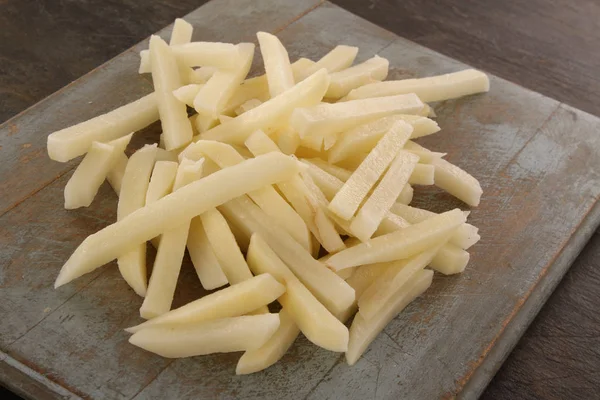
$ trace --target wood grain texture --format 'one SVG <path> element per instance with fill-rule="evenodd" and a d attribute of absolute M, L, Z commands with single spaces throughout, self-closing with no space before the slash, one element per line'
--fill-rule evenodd
<path fill-rule="evenodd" d="M 449 158 L 472 171 L 482 182 L 486 194 L 482 207 L 473 212 L 474 223 L 481 225 L 484 241 L 474 248 L 472 265 L 463 277 L 437 278 L 433 290 L 389 326 L 354 369 L 346 367 L 339 356 L 321 350 L 301 339 L 281 363 L 261 374 L 241 378 L 232 375 L 237 355 L 219 355 L 169 362 L 128 345 L 121 329 L 135 321 L 140 302 L 124 285 L 112 265 L 57 292 L 49 286 L 65 258 L 85 236 L 114 219 L 115 197 L 106 187 L 91 209 L 68 213 L 61 209 L 62 189 L 67 179 L 64 175 L 6 213 L 0 222 L 1 285 L 27 316 L 0 332 L 2 350 L 79 395 L 101 398 L 162 397 L 335 398 L 346 395 L 350 398 L 430 398 L 459 391 L 477 371 L 502 331 L 511 329 L 511 321 L 545 275 L 561 276 L 550 267 L 557 265 L 564 271 L 567 264 L 556 264 L 563 254 L 571 253 L 585 241 L 585 235 L 572 244 L 568 239 L 577 228 L 593 226 L 598 218 L 586 218 L 598 195 L 598 119 L 499 79 L 492 79 L 492 93 L 437 105 L 436 110 L 445 133 L 422 142 L 449 153 Z M 302 36 L 302 47 L 292 51 L 311 51 L 314 55 L 325 53 L 330 42 L 366 43 L 362 58 L 378 52 L 392 60 L 393 76 L 448 72 L 464 65 L 406 41 L 329 5 L 324 5 L 303 16 L 304 11 L 287 18 L 267 14 L 269 20 L 249 28 L 251 33 L 270 24 L 277 30 L 294 20 L 280 35 L 285 42 Z M 235 41 L 246 39 L 244 31 L 231 16 L 229 24 L 208 38 Z M 182 301 L 202 295 L 188 265 L 181 277 Z M 446 208 L 458 204 L 442 193 L 422 192 L 422 203 Z M 212 15 L 206 8 L 228 3 L 216 0 L 193 14 L 205 19 Z M 0 311 L 3 322 L 12 316 L 10 305 Z M 576 147 L 566 148 L 575 131 L 580 141 Z M 41 176 L 51 162 L 40 157 Z M 41 126 L 47 116 L 45 112 L 31 126 Z M 64 91 L 66 97 L 72 89 L 85 83 L 87 78 Z M 230 16 L 236 9 L 231 7 L 221 12 Z M 39 273 L 30 274 L 32 261 Z M 24 170 L 21 179 L 31 179 Z M 37 107 L 28 113 L 38 114 Z"/>

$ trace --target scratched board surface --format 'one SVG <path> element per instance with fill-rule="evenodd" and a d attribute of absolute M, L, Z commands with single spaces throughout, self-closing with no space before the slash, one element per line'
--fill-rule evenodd
<path fill-rule="evenodd" d="M 472 259 L 465 274 L 449 277 L 436 276 L 432 287 L 387 326 L 356 365 L 348 368 L 342 355 L 322 350 L 301 337 L 278 364 L 261 373 L 237 378 L 234 373 L 239 354 L 222 354 L 178 360 L 166 360 L 128 344 L 124 328 L 138 323 L 141 301 L 120 278 L 114 262 L 55 291 L 51 286 L 62 264 L 85 237 L 116 220 L 116 195 L 105 185 L 90 208 L 64 211 L 62 190 L 77 162 L 62 164 L 50 161 L 45 152 L 46 134 L 132 101 L 152 90 L 148 78 L 137 75 L 138 51 L 148 46 L 145 41 L 0 126 L 0 362 L 0 382 L 34 398 L 96 398 L 101 399 L 192 398 L 309 399 L 326 398 L 426 399 L 456 396 L 477 397 L 598 224 L 600 217 L 596 204 L 600 190 L 600 119 L 493 76 L 490 93 L 434 104 L 442 132 L 419 141 L 431 149 L 448 153 L 447 158 L 478 177 L 484 190 L 482 205 L 472 211 L 470 221 L 479 228 L 483 240 L 471 249 Z M 231 42 L 254 41 L 254 32 L 261 30 L 277 33 L 293 59 L 302 56 L 317 59 L 338 43 L 360 46 L 359 61 L 377 54 L 390 59 L 390 79 L 426 76 L 459 70 L 467 66 L 392 34 L 326 2 L 250 1 L 214 0 L 185 17 L 195 26 L 194 39 Z M 416 189 L 415 204 L 438 212 L 463 205 L 440 191 Z M 180 278 L 175 307 L 204 294 L 187 259 Z M 156 125 L 137 135 L 134 146 L 157 138 Z M 159 33 L 168 38 L 170 27 Z"/>

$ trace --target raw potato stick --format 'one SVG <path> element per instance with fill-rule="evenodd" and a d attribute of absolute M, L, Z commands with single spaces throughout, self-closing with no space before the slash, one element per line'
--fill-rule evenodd
<path fill-rule="evenodd" d="M 483 192 L 478 181 L 471 175 L 457 166 L 443 159 L 438 159 L 431 162 L 435 169 L 435 185 L 440 188 L 446 191 L 460 200 L 471 206 L 478 206 Z"/>
<path fill-rule="evenodd" d="M 187 242 L 187 248 L 194 267 L 202 285 L 207 290 L 211 290 L 227 285 L 228 281 L 211 247 L 202 224 L 200 217 L 195 217 L 191 222 Z"/>
<path fill-rule="evenodd" d="M 450 275 L 460 273 L 464 271 L 469 261 L 470 257 L 469 253 L 458 246 L 448 242 L 446 245 L 442 246 L 431 261 L 430 266 L 433 269 L 445 275 Z"/>
<path fill-rule="evenodd" d="M 324 68 L 330 73 L 343 70 L 351 66 L 355 59 L 359 49 L 356 47 L 343 45 L 339 45 L 324 56 L 311 67 L 307 69 L 296 77 L 297 82 L 302 81 L 320 69 Z"/>
<path fill-rule="evenodd" d="M 253 190 L 289 179 L 301 170 L 297 161 L 285 155 L 273 153 L 264 155 L 214 173 L 175 192 L 152 204 L 135 211 L 119 221 L 106 227 L 85 239 L 63 266 L 54 286 L 59 287 L 84 274 L 90 272 L 116 258 L 132 247 L 142 244 L 167 230 L 171 229 L 208 210 Z"/>
<path fill-rule="evenodd" d="M 489 91 L 489 80 L 486 74 L 476 70 L 469 69 L 448 74 L 418 79 L 409 79 L 393 81 L 379 82 L 365 85 L 350 92 L 344 100 L 351 100 L 385 96 L 391 96 L 409 93 L 414 93 L 424 102 L 433 102 L 446 100 Z"/>
<path fill-rule="evenodd" d="M 193 31 L 193 26 L 186 21 L 180 18 L 175 19 L 169 43 L 170 46 L 185 44 L 190 42 L 192 37 Z"/>
<path fill-rule="evenodd" d="M 433 272 L 429 270 L 424 270 L 415 275 L 404 287 L 399 289 L 391 303 L 381 304 L 379 312 L 375 318 L 369 319 L 364 318 L 360 312 L 356 315 L 351 326 L 350 331 L 349 349 L 346 353 L 346 360 L 349 365 L 354 365 L 370 344 L 391 320 L 395 317 L 409 304 L 428 289 L 431 285 L 433 276 Z"/>
<path fill-rule="evenodd" d="M 250 268 L 256 274 L 268 273 L 286 286 L 286 292 L 278 300 L 282 307 L 288 311 L 304 335 L 313 343 L 328 350 L 341 352 L 347 349 L 348 330 L 337 318 L 332 315 L 296 277 L 261 237 L 257 234 L 253 234 L 251 240 L 247 257 Z"/>
<path fill-rule="evenodd" d="M 285 48 L 277 37 L 271 34 L 264 32 L 258 32 L 257 36 L 263 60 L 269 88 L 270 96 L 274 97 L 293 87 L 295 83 L 287 50 Z"/>
<path fill-rule="evenodd" d="M 66 209 L 73 209 L 81 207 L 88 207 L 92 202 L 102 184 L 111 170 L 115 165 L 120 155 L 122 155 L 132 136 L 131 134 L 105 144 L 96 142 L 92 143 L 90 151 L 88 152 L 67 183 L 64 190 L 65 206 Z"/>
<path fill-rule="evenodd" d="M 410 257 L 438 244 L 454 233 L 459 226 L 465 222 L 466 218 L 463 212 L 458 209 L 454 209 L 398 231 L 371 239 L 356 246 L 348 248 L 332 256 L 326 263 L 331 268 L 335 271 L 342 269 L 361 265 L 402 259 Z"/>
<path fill-rule="evenodd" d="M 109 171 L 106 178 L 109 183 L 117 195 L 117 197 L 120 193 L 122 182 L 123 177 L 128 161 L 128 157 L 123 153 L 116 155 L 116 160 L 114 165 Z"/>
<path fill-rule="evenodd" d="M 225 214 L 228 220 L 233 221 L 239 227 L 246 230 L 247 234 L 257 233 L 261 235 L 277 255 L 328 310 L 335 314 L 345 310 L 354 302 L 354 291 L 338 276 L 316 260 L 282 228 L 246 197 L 241 197 L 222 205 L 218 208 Z"/>
<path fill-rule="evenodd" d="M 150 40 L 150 57 L 152 64 L 152 76 L 161 122 L 166 150 L 176 149 L 186 145 L 191 141 L 193 134 L 192 129 L 187 114 L 186 106 L 175 98 L 173 91 L 181 86 L 181 82 L 179 74 L 177 62 L 170 47 L 158 36 L 152 36 Z"/>
<path fill-rule="evenodd" d="M 407 184 L 403 189 L 398 197 L 397 202 L 407 205 L 411 203 L 413 198 L 414 192 L 413 187 L 409 184 Z"/>
<path fill-rule="evenodd" d="M 159 119 L 156 95 L 153 93 L 133 102 L 120 107 L 112 111 L 64 129 L 55 132 L 49 135 L 47 141 L 48 156 L 55 161 L 65 162 L 84 154 L 88 151 L 93 142 L 108 142 L 142 129 Z"/>
<path fill-rule="evenodd" d="M 136 333 L 130 337 L 129 342 L 146 350 L 168 358 L 176 358 L 196 356 L 214 353 L 244 351 L 259 348 L 264 345 L 277 329 L 279 325 L 279 314 L 261 314 L 263 315 L 242 316 L 211 321 L 197 325 L 188 325 L 176 328 L 159 326 L 146 328 Z"/>
<path fill-rule="evenodd" d="M 203 84 L 187 84 L 189 85 L 182 86 L 176 89 L 172 92 L 176 99 L 190 107 L 194 107 L 194 100 L 198 93 L 203 87 Z"/>
<path fill-rule="evenodd" d="M 262 101 L 256 98 L 247 101 L 242 104 L 237 108 L 235 110 L 235 114 L 238 116 L 262 104 Z"/>
<path fill-rule="evenodd" d="M 258 308 L 273 302 L 285 292 L 285 287 L 269 274 L 262 274 L 239 283 L 209 294 L 151 320 L 126 329 L 128 333 L 134 333 L 149 327 L 158 326 L 173 327 L 199 324 L 203 322 L 244 315 Z"/>
<path fill-rule="evenodd" d="M 236 375 L 242 375 L 249 374 L 260 371 L 269 367 L 279 361 L 291 346 L 299 334 L 300 330 L 287 310 L 284 307 L 279 313 L 280 324 L 277 330 L 264 345 L 257 349 L 247 350 L 238 361 L 236 368 Z"/>
<path fill-rule="evenodd" d="M 117 221 L 121 221 L 131 214 L 145 206 L 145 200 L 150 178 L 156 155 L 156 145 L 146 145 L 131 156 L 126 167 L 122 183 L 117 210 Z M 118 258 L 118 266 L 121 274 L 125 280 L 139 296 L 145 297 L 147 286 L 146 263 L 146 241 L 158 235 L 158 234 L 147 239 L 123 248 L 119 253 L 115 254 Z"/>
<path fill-rule="evenodd" d="M 363 241 L 369 240 L 384 219 L 400 193 L 413 174 L 418 161 L 418 157 L 410 153 L 400 150 L 388 169 L 369 197 L 360 209 L 350 225 L 350 229 L 354 236 Z"/>
<path fill-rule="evenodd" d="M 171 46 L 175 56 L 178 66 L 189 67 L 194 67 L 203 66 L 219 68 L 230 69 L 235 67 L 235 56 L 237 51 L 235 45 L 227 43 L 209 42 L 194 42 Z M 152 60 L 148 53 L 143 50 L 140 54 L 140 64 L 139 73 L 150 73 L 152 70 Z"/>
<path fill-rule="evenodd" d="M 435 169 L 433 165 L 419 163 L 415 165 L 413 172 L 409 179 L 408 183 L 412 185 L 434 185 L 434 179 Z"/>
<path fill-rule="evenodd" d="M 328 153 L 328 161 L 333 164 L 337 163 L 351 156 L 371 150 L 381 138 L 397 121 L 401 120 L 410 124 L 413 128 L 411 138 L 421 137 L 438 132 L 440 129 L 436 122 L 428 118 L 420 116 L 404 114 L 399 114 L 378 119 L 372 122 L 360 125 L 339 135 L 338 139 L 335 144 Z"/>
<path fill-rule="evenodd" d="M 384 80 L 388 76 L 389 60 L 375 55 L 374 57 L 360 64 L 348 68 L 341 71 L 330 74 L 331 81 L 325 97 L 333 99 L 338 99 L 347 95 L 350 91 L 368 83 L 370 83 Z"/>
<path fill-rule="evenodd" d="M 185 251 L 190 223 L 190 220 L 175 228 L 166 231 L 161 235 L 156 257 L 145 298 L 140 311 L 140 317 L 147 319 L 154 318 L 170 311 Z M 177 191 L 182 187 L 201 178 L 204 159 L 195 162 L 184 159 L 178 168 L 172 191 Z"/>
<path fill-rule="evenodd" d="M 297 107 L 290 116 L 290 124 L 299 134 L 301 138 L 308 136 L 324 136 L 334 135 L 352 128 L 358 125 L 379 119 L 389 115 L 418 113 L 424 106 L 420 99 L 414 94 L 406 94 L 397 96 L 383 97 L 337 103 L 323 103 L 310 107 Z"/>
<path fill-rule="evenodd" d="M 178 162 L 168 161 L 157 161 L 154 166 L 146 194 L 145 204 L 150 204 L 165 196 L 170 193 L 171 193 L 177 172 L 178 166 Z"/>
<path fill-rule="evenodd" d="M 218 70 L 199 91 L 194 99 L 193 106 L 200 115 L 204 115 L 208 117 L 215 118 L 221 114 L 235 91 L 247 75 L 252 63 L 254 51 L 254 44 L 250 43 L 243 43 L 238 45 L 237 65 L 235 69 L 227 70 Z"/>
<path fill-rule="evenodd" d="M 210 140 L 217 140 L 234 144 L 242 144 L 252 132 L 258 129 L 262 129 L 266 131 L 282 126 L 297 107 L 304 107 L 316 104 L 323 98 L 329 83 L 329 76 L 325 70 L 319 70 L 308 78 L 277 96 L 266 101 L 257 107 L 227 122 L 200 134 L 200 138 Z M 196 136 L 195 141 L 199 140 Z"/>
<path fill-rule="evenodd" d="M 402 121 L 398 121 L 394 125 L 383 137 L 356 170 L 335 196 L 329 205 L 329 210 L 345 220 L 349 220 L 354 214 L 369 191 L 372 188 L 407 140 L 409 139 L 413 127 Z"/>

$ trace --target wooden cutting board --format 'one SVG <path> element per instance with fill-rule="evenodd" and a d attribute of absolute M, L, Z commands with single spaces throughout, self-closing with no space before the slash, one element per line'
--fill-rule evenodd
<path fill-rule="evenodd" d="M 465 274 L 448 277 L 436 276 L 432 288 L 389 325 L 354 367 L 346 366 L 343 356 L 320 349 L 301 337 L 281 362 L 261 373 L 240 377 L 234 375 L 238 353 L 177 360 L 162 359 L 128 344 L 124 328 L 140 322 L 138 311 L 141 301 L 120 278 L 114 262 L 56 291 L 51 286 L 63 262 L 86 236 L 116 220 L 116 197 L 106 184 L 90 209 L 64 211 L 62 191 L 76 162 L 61 164 L 48 160 L 45 148 L 47 134 L 132 101 L 152 90 L 148 77 L 137 75 L 138 52 L 148 46 L 146 40 L 0 126 L 0 364 L 0 382 L 14 390 L 36 398 L 142 399 L 147 398 L 368 399 L 429 399 L 459 395 L 472 399 L 480 393 L 597 226 L 600 220 L 597 202 L 600 191 L 600 119 L 493 76 L 489 93 L 434 105 L 442 132 L 419 141 L 425 146 L 448 153 L 447 159 L 460 165 L 480 180 L 485 193 L 480 207 L 472 211 L 470 221 L 479 228 L 483 240 L 471 249 L 472 259 Z M 467 66 L 399 37 L 326 2 L 252 1 L 214 0 L 185 17 L 195 26 L 194 39 L 231 42 L 254 41 L 256 30 L 275 32 L 287 47 L 292 58 L 303 56 L 317 59 L 338 43 L 360 46 L 359 61 L 378 54 L 391 60 L 390 79 L 438 74 L 459 70 Z M 439 190 L 416 190 L 415 204 L 437 211 L 464 206 Z M 180 278 L 176 307 L 204 294 L 187 260 Z M 137 145 L 157 138 L 156 125 L 136 136 Z M 168 38 L 170 27 L 159 33 Z"/>

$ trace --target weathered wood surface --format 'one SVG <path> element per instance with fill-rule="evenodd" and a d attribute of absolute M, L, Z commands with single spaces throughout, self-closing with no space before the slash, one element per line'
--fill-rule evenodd
<path fill-rule="evenodd" d="M 433 398 L 460 392 L 469 397 L 478 394 L 599 222 L 594 208 L 599 194 L 599 119 L 495 77 L 489 94 L 436 105 L 442 133 L 421 141 L 427 146 L 449 153 L 448 158 L 472 172 L 482 183 L 484 194 L 482 205 L 471 214 L 473 223 L 481 228 L 482 242 L 473 248 L 470 267 L 461 277 L 437 277 L 431 290 L 391 324 L 353 368 L 346 366 L 341 356 L 319 349 L 301 338 L 281 362 L 263 373 L 238 378 L 233 374 L 238 354 L 220 355 L 173 361 L 159 358 L 129 345 L 122 329 L 138 321 L 139 300 L 120 278 L 112 264 L 54 292 L 51 285 L 61 265 L 85 236 L 114 220 L 117 200 L 106 186 L 89 209 L 68 212 L 62 209 L 62 189 L 74 164 L 52 163 L 45 155 L 45 134 L 114 107 L 151 90 L 147 80 L 136 75 L 137 51 L 146 45 L 140 44 L 0 127 L 3 163 L 0 173 L 1 202 L 0 241 L 0 296 L 0 350 L 77 396 L 97 398 Z M 241 2 L 214 0 L 188 16 L 199 39 L 227 41 L 253 40 L 255 30 L 276 31 L 293 56 L 319 57 L 335 44 L 344 43 L 361 46 L 361 59 L 376 53 L 389 58 L 394 68 L 390 77 L 421 76 L 459 70 L 464 65 L 398 37 L 332 5 L 313 2 Z M 178 304 L 202 294 L 190 267 L 186 265 L 179 284 Z M 459 204 L 439 191 L 419 190 L 418 203 L 439 210 Z M 2 362 L 0 372 L 12 369 L 12 363 Z M 221 24 L 213 24 L 217 16 L 224 16 Z"/>

